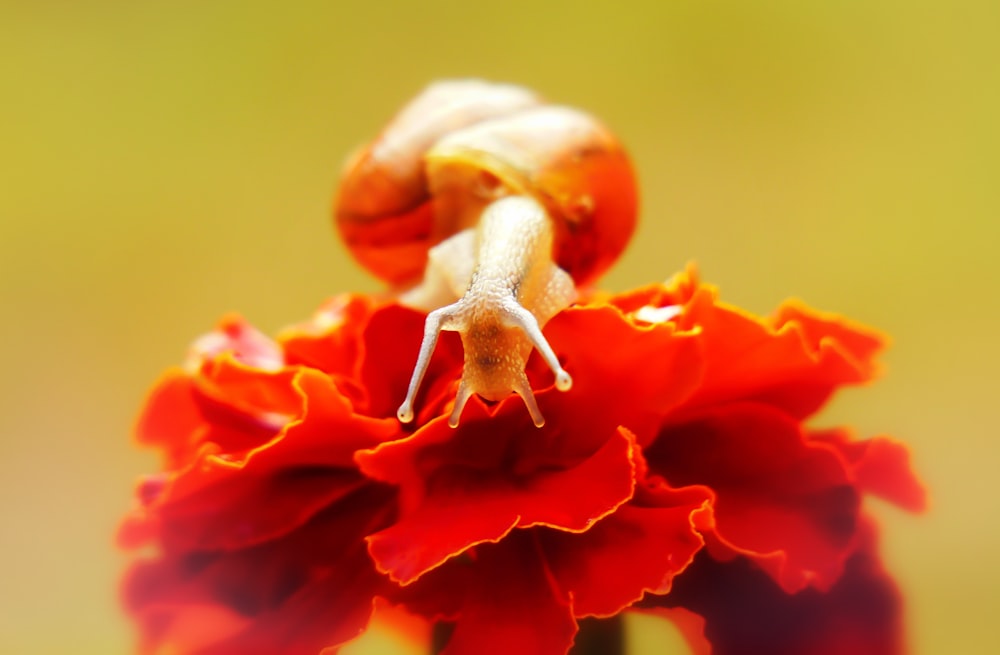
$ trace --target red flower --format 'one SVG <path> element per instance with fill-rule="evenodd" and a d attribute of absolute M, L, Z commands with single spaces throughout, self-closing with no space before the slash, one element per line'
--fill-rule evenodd
<path fill-rule="evenodd" d="M 143 652 L 254 653 L 318 653 L 323 647 L 353 638 L 367 624 L 374 596 L 386 588 L 386 581 L 375 571 L 364 548 L 364 536 L 390 523 L 395 509 L 395 490 L 363 478 L 353 464 L 353 452 L 396 436 L 396 422 L 358 416 L 331 377 L 309 368 L 284 366 L 280 348 L 238 320 L 230 318 L 215 333 L 197 343 L 188 370 L 171 370 L 153 391 L 137 428 L 139 440 L 160 447 L 165 455 L 164 471 L 139 483 L 137 506 L 124 521 L 118 537 L 125 547 L 154 546 L 158 555 L 137 562 L 125 577 L 125 604 L 141 624 Z"/>
<path fill-rule="evenodd" d="M 680 608 L 702 617 L 706 638 L 724 653 L 763 652 L 726 645 L 744 639 L 731 619 L 738 602 L 711 581 L 732 578 L 747 603 L 760 594 L 760 617 L 809 599 L 803 615 L 822 617 L 829 607 L 848 607 L 845 589 L 890 584 L 876 570 L 860 501 L 869 492 L 916 511 L 923 507 L 923 491 L 908 470 L 906 449 L 886 438 L 858 442 L 844 429 L 817 431 L 802 424 L 839 386 L 871 380 L 882 339 L 871 331 L 790 303 L 766 321 L 725 305 L 689 271 L 671 282 L 612 297 L 595 297 L 554 317 L 545 334 L 575 382 L 570 392 L 556 392 L 551 370 L 534 354 L 526 371 L 547 424 L 538 429 L 516 396 L 491 405 L 472 398 L 457 429 L 446 426 L 463 362 L 459 340 L 443 335 L 418 397 L 416 422 L 404 428 L 395 419 L 423 332 L 423 315 L 400 306 L 357 296 L 333 299 L 312 321 L 289 331 L 275 344 L 234 319 L 200 342 L 188 369 L 170 372 L 154 391 L 139 423 L 138 438 L 164 452 L 164 470 L 140 484 L 138 505 L 120 529 L 126 547 L 153 545 L 158 553 L 135 564 L 125 581 L 126 605 L 139 621 L 146 650 L 188 653 L 312 653 L 339 645 L 364 629 L 375 598 L 384 598 L 432 621 L 455 623 L 447 654 L 565 653 L 571 647 L 580 617 L 611 617 L 636 605 Z M 768 631 L 787 653 L 817 653 L 774 621 Z M 881 604 L 886 621 L 878 637 L 895 641 L 899 618 L 895 600 Z M 859 626 L 858 640 L 873 632 Z M 823 652 L 852 653 L 846 646 Z"/>

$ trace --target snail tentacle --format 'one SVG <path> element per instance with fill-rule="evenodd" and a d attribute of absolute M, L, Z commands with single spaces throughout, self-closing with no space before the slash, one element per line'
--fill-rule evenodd
<path fill-rule="evenodd" d="M 413 406 L 416 394 L 427 370 L 443 324 L 451 319 L 455 304 L 435 310 L 429 313 L 425 322 L 424 334 L 416 364 L 410 381 L 405 399 L 397 411 L 397 418 L 404 423 L 410 423 L 414 417 Z"/>
<path fill-rule="evenodd" d="M 452 412 L 449 417 L 448 423 L 451 428 L 457 428 L 459 424 L 459 420 L 462 412 L 467 402 L 474 392 L 464 379 L 460 384 L 457 392 L 454 406 Z"/>
<path fill-rule="evenodd" d="M 545 420 L 538 406 L 529 382 L 526 376 L 522 370 L 520 375 L 515 381 L 513 390 L 523 401 L 535 426 L 539 428 L 544 426 Z"/>
<path fill-rule="evenodd" d="M 542 356 L 546 363 L 554 373 L 556 388 L 561 391 L 568 391 L 572 386 L 572 378 L 562 367 L 552 348 L 543 334 L 536 318 L 526 309 L 515 302 L 510 302 L 505 305 L 505 322 L 522 330 Z"/>

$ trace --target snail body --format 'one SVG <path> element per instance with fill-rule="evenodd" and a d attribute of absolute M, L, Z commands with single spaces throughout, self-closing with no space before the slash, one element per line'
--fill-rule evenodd
<path fill-rule="evenodd" d="M 449 425 L 456 426 L 464 406 L 473 393 L 497 401 L 514 392 L 522 397 L 536 426 L 544 423 L 523 369 L 533 346 L 555 373 L 557 389 L 568 390 L 572 382 L 540 330 L 548 320 L 574 300 L 577 286 L 589 285 L 617 259 L 634 231 L 637 193 L 628 157 L 611 133 L 592 117 L 575 109 L 544 104 L 536 95 L 519 87 L 474 81 L 435 83 L 402 110 L 376 141 L 350 160 L 341 183 L 334 217 L 342 236 L 360 263 L 401 292 L 402 302 L 429 311 L 417 363 L 398 417 L 403 423 L 413 420 L 413 402 L 441 330 L 459 331 L 465 352 L 465 364 Z"/>
<path fill-rule="evenodd" d="M 568 390 L 572 383 L 540 329 L 554 315 L 570 304 L 577 294 L 572 279 L 552 261 L 553 224 L 542 207 L 530 197 L 510 196 L 494 202 L 487 207 L 477 228 L 464 231 L 435 249 L 428 267 L 428 278 L 435 287 L 442 281 L 458 278 L 454 283 L 464 285 L 469 252 L 475 253 L 474 267 L 465 292 L 458 301 L 430 312 L 426 320 L 424 337 L 406 397 L 397 414 L 402 423 L 413 420 L 413 402 L 441 330 L 454 330 L 461 334 L 464 352 L 464 369 L 449 424 L 455 427 L 467 401 L 474 392 L 488 400 L 502 400 L 513 391 L 523 399 L 536 426 L 545 424 L 523 369 L 532 348 L 536 347 L 555 374 L 557 389 Z M 452 262 L 458 262 L 459 272 Z"/>

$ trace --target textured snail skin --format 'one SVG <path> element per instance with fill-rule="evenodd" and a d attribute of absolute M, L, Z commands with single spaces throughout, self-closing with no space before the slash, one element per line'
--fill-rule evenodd
<path fill-rule="evenodd" d="M 484 207 L 497 198 L 512 194 L 533 196 L 545 207 L 554 224 L 554 259 L 581 286 L 591 284 L 619 258 L 635 228 L 637 205 L 636 181 L 628 157 L 614 136 L 593 117 L 573 109 L 543 104 L 539 97 L 521 87 L 471 80 L 434 83 L 405 107 L 372 144 L 362 150 L 346 165 L 335 205 L 335 222 L 350 251 L 363 266 L 393 287 L 407 287 L 421 280 L 430 247 L 477 223 Z"/>

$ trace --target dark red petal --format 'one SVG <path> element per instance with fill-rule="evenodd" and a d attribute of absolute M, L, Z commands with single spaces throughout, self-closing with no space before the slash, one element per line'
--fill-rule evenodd
<path fill-rule="evenodd" d="M 314 655 L 326 646 L 336 645 L 356 636 L 366 626 L 375 595 L 384 592 L 385 580 L 375 572 L 365 552 L 363 536 L 387 521 L 392 490 L 372 485 L 314 517 L 309 524 L 283 538 L 236 551 L 193 551 L 135 564 L 125 581 L 123 592 L 127 608 L 140 622 L 146 647 L 151 652 L 195 652 L 214 655 L 282 653 Z"/>
<path fill-rule="evenodd" d="M 476 547 L 472 564 L 473 575 L 458 622 L 442 655 L 564 655 L 571 646 L 577 627 L 570 610 L 568 599 L 555 586 L 533 539 L 532 530 L 509 537 L 499 544 L 488 544 Z"/>
<path fill-rule="evenodd" d="M 357 454 L 362 471 L 376 479 L 403 486 L 403 514 L 397 523 L 369 538 L 370 551 L 379 568 L 404 585 L 477 543 L 498 540 L 514 528 L 544 525 L 570 531 L 583 531 L 631 497 L 634 488 L 633 439 L 625 431 L 616 431 L 597 452 L 580 461 L 541 457 L 548 447 L 553 455 L 558 455 L 558 441 L 546 442 L 546 435 L 524 424 L 513 435 L 529 435 L 538 440 L 530 467 L 522 467 L 527 461 L 518 462 L 518 438 L 512 438 L 510 421 L 468 421 L 455 432 L 440 422 L 431 424 L 412 437 Z"/>
<path fill-rule="evenodd" d="M 414 582 L 403 587 L 397 587 L 392 590 L 389 599 L 404 606 L 407 610 L 432 622 L 454 622 L 460 616 L 467 592 L 469 587 L 478 583 L 473 566 L 472 550 L 467 554 L 452 559 L 423 575 Z"/>
<path fill-rule="evenodd" d="M 911 468 L 910 450 L 906 445 L 884 435 L 861 441 L 854 441 L 851 431 L 844 429 L 812 431 L 809 438 L 830 444 L 840 452 L 848 462 L 854 482 L 860 489 L 889 501 L 912 512 L 923 512 L 927 507 L 927 492 Z"/>
<path fill-rule="evenodd" d="M 704 543 L 692 525 L 692 514 L 701 510 L 708 503 L 708 494 L 702 488 L 672 489 L 665 487 L 661 490 L 644 494 L 643 505 L 632 503 L 624 505 L 583 533 L 576 534 L 539 529 L 538 537 L 547 561 L 561 589 L 572 598 L 574 615 L 578 617 L 588 616 L 607 617 L 612 616 L 642 597 L 645 592 L 665 593 L 669 590 L 673 577 L 687 566 Z"/>
<path fill-rule="evenodd" d="M 157 525 L 161 544 L 167 552 L 203 549 L 230 549 L 243 548 L 279 537 L 299 527 L 327 506 L 346 497 L 363 486 L 366 481 L 356 473 L 320 468 L 288 469 L 270 476 L 240 475 L 219 478 L 196 491 L 176 499 L 171 498 L 149 518 Z"/>
<path fill-rule="evenodd" d="M 705 484 L 716 493 L 714 535 L 727 547 L 752 557 L 770 570 L 787 590 L 795 591 L 810 583 L 827 588 L 838 576 L 854 536 L 860 499 L 859 491 L 852 486 L 843 458 L 828 444 L 807 441 L 796 421 L 770 406 L 742 402 L 706 411 L 687 421 L 664 428 L 656 442 L 645 452 L 651 472 L 663 475 L 674 486 Z"/>
<path fill-rule="evenodd" d="M 870 548 L 852 555 L 846 563 L 843 575 L 827 593 L 811 588 L 790 596 L 767 575 L 743 557 L 727 563 L 718 562 L 703 554 L 677 579 L 670 594 L 659 598 L 647 597 L 650 604 L 687 608 L 705 619 L 705 636 L 712 645 L 712 655 L 897 655 L 904 652 L 899 592 Z"/>

